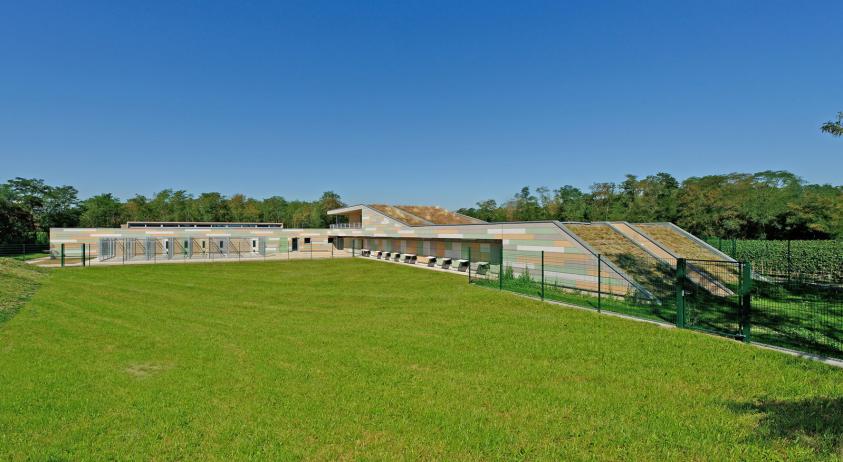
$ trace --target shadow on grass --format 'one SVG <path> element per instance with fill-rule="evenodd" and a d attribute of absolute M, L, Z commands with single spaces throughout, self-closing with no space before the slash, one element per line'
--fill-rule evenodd
<path fill-rule="evenodd" d="M 772 443 L 778 440 L 799 441 L 808 446 L 812 447 L 817 455 L 834 456 L 843 456 L 843 397 L 820 397 L 792 401 L 782 400 L 762 400 L 750 403 L 731 403 L 730 408 L 737 413 L 761 414 L 756 434 L 760 438 L 767 440 Z"/>

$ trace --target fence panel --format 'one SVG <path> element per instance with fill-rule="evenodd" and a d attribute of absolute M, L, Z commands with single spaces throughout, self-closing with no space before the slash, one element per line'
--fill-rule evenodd
<path fill-rule="evenodd" d="M 702 260 L 686 260 L 682 289 L 684 294 L 684 325 L 689 328 L 737 338 L 743 338 L 745 321 L 743 307 L 747 281 L 742 276 L 743 264 L 738 262 Z"/>
<path fill-rule="evenodd" d="M 754 341 L 835 357 L 843 357 L 843 284 L 827 283 L 824 277 L 795 279 L 756 275 L 753 282 L 752 297 L 752 337 Z"/>
<path fill-rule="evenodd" d="M 632 262 L 619 258 L 609 259 L 589 254 L 569 254 L 553 252 L 502 250 L 500 258 L 495 258 L 487 270 L 475 270 L 476 266 L 483 263 L 472 256 L 470 282 L 479 285 L 505 290 L 539 298 L 591 308 L 597 310 L 606 310 L 646 319 L 674 323 L 676 318 L 674 267 L 654 257 L 650 260 Z M 640 284 L 629 275 L 629 270 L 645 282 Z"/>
<path fill-rule="evenodd" d="M 6 243 L 4 244 L 0 244 L 0 257 L 14 258 L 21 260 L 27 260 L 45 257 L 49 256 L 50 250 L 49 244 L 23 243 Z"/>

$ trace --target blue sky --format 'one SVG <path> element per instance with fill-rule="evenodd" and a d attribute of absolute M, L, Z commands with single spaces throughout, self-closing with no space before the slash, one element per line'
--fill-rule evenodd
<path fill-rule="evenodd" d="M 436 204 L 456 209 L 486 198 L 507 199 L 523 185 L 558 187 L 567 183 L 584 188 L 597 181 L 621 181 L 625 173 L 644 175 L 666 170 L 679 178 L 732 171 L 791 170 L 811 182 L 843 184 L 843 141 L 820 133 L 817 127 L 843 109 L 843 2 L 728 1 L 720 2 L 369 2 L 7 2 L 0 6 L 0 180 L 16 176 L 45 178 L 51 184 L 74 184 L 83 196 L 112 191 L 123 199 L 167 188 L 310 199 L 329 189 L 340 193 L 346 201 Z"/>

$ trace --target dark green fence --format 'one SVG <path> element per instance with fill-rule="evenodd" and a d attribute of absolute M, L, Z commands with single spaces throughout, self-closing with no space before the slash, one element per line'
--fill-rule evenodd
<path fill-rule="evenodd" d="M 811 278 L 803 274 L 801 278 L 789 278 L 760 275 L 755 274 L 751 296 L 752 310 L 751 315 L 753 340 L 763 343 L 791 348 L 830 356 L 843 357 L 843 295 L 843 284 L 828 283 L 822 278 Z"/>
<path fill-rule="evenodd" d="M 23 243 L 5 243 L 0 245 L 0 257 L 13 258 L 21 260 L 30 260 L 49 256 L 49 244 Z"/>
<path fill-rule="evenodd" d="M 843 240 L 759 240 L 708 238 L 708 243 L 737 260 L 750 262 L 755 273 L 782 279 L 790 279 L 820 281 L 843 284 Z"/>
<path fill-rule="evenodd" d="M 625 255 L 605 255 L 577 260 L 563 254 L 505 250 L 494 265 L 470 257 L 469 282 L 481 286 L 518 293 L 533 297 L 650 320 L 658 321 L 737 339 L 785 347 L 822 355 L 843 358 L 843 286 L 813 281 L 769 277 L 754 272 L 751 263 L 728 261 L 679 259 L 671 261 Z"/>

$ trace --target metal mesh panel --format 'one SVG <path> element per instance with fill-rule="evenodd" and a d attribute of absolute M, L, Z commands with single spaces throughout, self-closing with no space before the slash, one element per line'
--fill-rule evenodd
<path fill-rule="evenodd" d="M 816 278 L 778 278 L 755 274 L 753 282 L 751 304 L 752 340 L 815 353 L 843 358 L 843 284 L 828 283 L 824 274 Z"/>
<path fill-rule="evenodd" d="M 744 336 L 743 299 L 745 288 L 742 273 L 743 263 L 724 261 L 696 260 L 687 260 L 683 281 L 684 299 L 684 322 L 686 327 L 729 336 L 740 337 Z"/>

